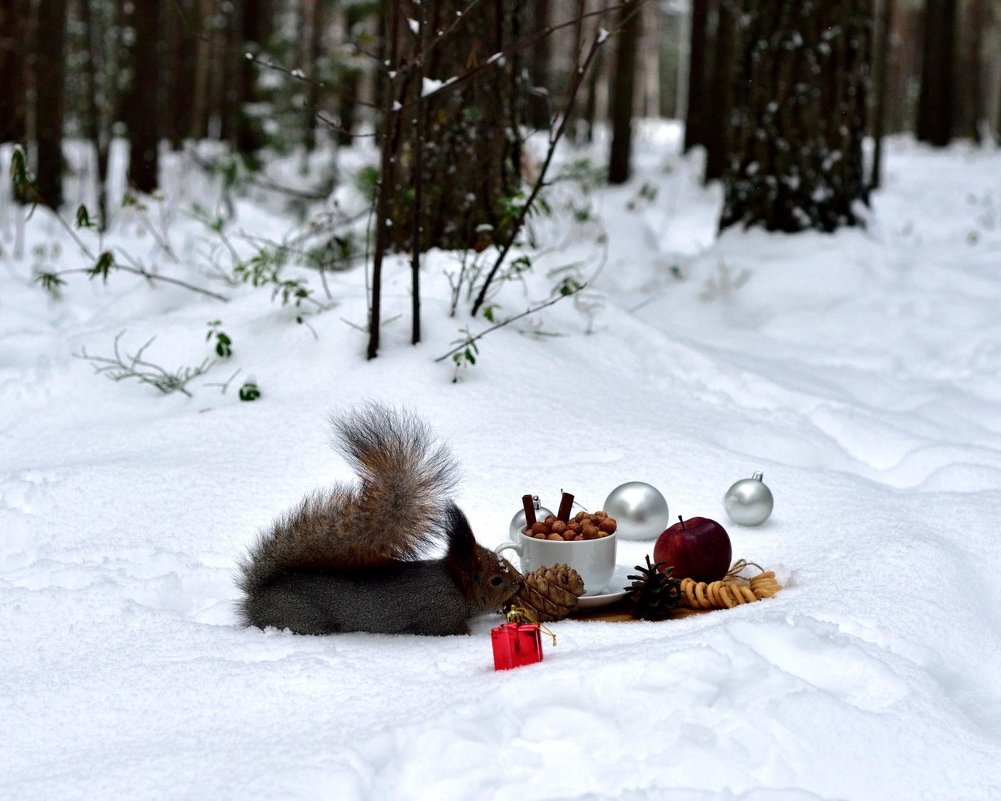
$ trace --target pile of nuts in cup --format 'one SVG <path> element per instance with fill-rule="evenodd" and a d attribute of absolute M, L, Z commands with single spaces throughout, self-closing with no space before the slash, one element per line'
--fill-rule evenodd
<path fill-rule="evenodd" d="M 554 541 L 570 541 L 593 540 L 608 536 L 616 531 L 617 522 L 604 511 L 589 513 L 585 511 L 578 512 L 573 519 L 569 519 L 569 514 L 573 501 L 573 496 L 564 492 L 558 515 L 549 515 L 542 521 L 536 521 L 531 496 L 527 494 L 523 499 L 528 525 L 523 532 L 525 536 Z"/>

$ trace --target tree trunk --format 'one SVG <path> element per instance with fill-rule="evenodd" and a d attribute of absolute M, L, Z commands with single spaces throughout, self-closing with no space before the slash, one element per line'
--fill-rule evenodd
<path fill-rule="evenodd" d="M 231 88 L 230 76 L 233 71 L 229 49 L 234 42 L 233 17 L 240 10 L 232 4 L 215 0 L 205 0 L 205 17 L 203 21 L 203 31 L 209 40 L 205 67 L 205 108 L 206 138 L 225 141 L 232 133 L 231 119 L 233 115 L 228 105 Z"/>
<path fill-rule="evenodd" d="M 706 109 L 706 64 L 708 29 L 708 0 L 693 0 L 691 15 L 690 50 L 688 77 L 687 104 L 684 143 L 684 152 L 688 152 L 694 146 L 705 145 Z"/>
<path fill-rule="evenodd" d="M 195 7 L 194 18 L 194 29 L 200 32 L 195 44 L 193 84 L 190 137 L 197 141 L 207 138 L 209 123 L 210 73 L 212 58 L 214 33 L 210 30 L 209 21 L 211 10 L 211 0 L 194 0 Z"/>
<path fill-rule="evenodd" d="M 223 2 L 219 6 L 222 20 L 214 66 L 217 78 L 215 100 L 215 113 L 219 126 L 219 139 L 228 143 L 235 151 L 239 130 L 239 120 L 241 116 L 242 84 L 241 76 L 246 61 L 241 50 L 244 10 L 244 4 Z"/>
<path fill-rule="evenodd" d="M 197 55 L 201 42 L 191 32 L 201 30 L 201 20 L 197 18 L 197 4 L 189 0 L 172 0 L 166 10 L 166 34 L 167 44 L 166 57 L 170 65 L 170 79 L 167 94 L 167 108 L 165 137 L 169 138 L 172 149 L 179 151 L 185 138 L 191 136 L 193 117 Z"/>
<path fill-rule="evenodd" d="M 953 69 L 956 10 L 956 0 L 926 0 L 924 24 L 924 44 L 916 136 L 919 140 L 937 147 L 943 147 L 949 144 L 952 138 L 954 73 Z"/>
<path fill-rule="evenodd" d="M 107 212 L 106 187 L 109 159 L 109 124 L 101 113 L 100 90 L 101 77 L 105 68 L 101 35 L 102 27 L 94 18 L 94 0 L 80 0 L 79 7 L 89 58 L 86 66 L 87 78 L 87 112 L 84 117 L 86 134 L 94 150 L 96 164 L 95 184 L 98 212 L 98 229 L 104 231 L 107 227 Z"/>
<path fill-rule="evenodd" d="M 258 54 L 265 50 L 271 30 L 270 8 L 267 0 L 245 0 L 243 5 L 242 26 L 242 42 L 240 50 L 235 56 L 239 59 L 238 78 L 239 105 L 237 116 L 236 146 L 238 152 L 247 157 L 253 157 L 264 144 L 264 135 L 255 106 L 260 100 L 257 84 L 259 66 L 242 55 L 248 52 Z M 314 77 L 315 68 L 305 72 L 310 77 Z M 318 7 L 323 0 L 314 0 Z"/>
<path fill-rule="evenodd" d="M 882 152 L 886 114 L 887 73 L 890 61 L 891 37 L 893 22 L 894 0 L 881 0 L 878 43 L 874 60 L 874 74 L 875 94 L 873 129 L 874 150 L 870 181 L 870 189 L 879 188 L 881 184 Z"/>
<path fill-rule="evenodd" d="M 595 130 L 599 113 L 599 106 L 604 98 L 607 106 L 607 85 L 605 52 L 603 48 L 597 53 L 590 71 L 585 80 L 586 94 L 580 121 L 584 123 L 584 141 L 589 144 L 593 143 Z M 569 127 L 570 132 L 575 131 L 576 127 Z M 602 111 L 607 112 L 603 105 Z"/>
<path fill-rule="evenodd" d="M 428 123 L 423 97 L 418 96 L 413 113 L 414 155 L 411 166 L 411 184 L 413 191 L 413 207 L 418 210 L 423 208 L 424 186 L 424 159 L 426 135 Z M 423 233 L 422 228 L 423 219 L 421 214 L 411 214 L 411 292 L 412 316 L 411 343 L 415 345 L 421 341 L 420 292 L 420 275 Z M 413 52 L 414 58 L 415 77 L 418 86 L 423 86 L 424 78 L 424 59 L 428 45 L 434 35 L 434 29 L 428 30 L 428 16 L 426 7 L 422 4 L 417 10 L 420 16 L 416 19 L 417 29 L 413 32 L 415 40 Z"/>
<path fill-rule="evenodd" d="M 715 101 L 705 117 L 704 143 L 706 148 L 705 183 L 722 178 L 727 163 L 731 133 L 737 41 L 737 24 L 732 0 L 720 0 L 717 4 L 717 22 L 714 46 L 714 61 L 710 95 Z"/>
<path fill-rule="evenodd" d="M 306 16 L 305 25 L 307 31 L 305 47 L 305 58 L 303 67 L 305 74 L 309 80 L 305 87 L 304 115 L 303 119 L 304 129 L 304 146 L 307 152 L 312 152 L 316 146 L 316 116 L 319 105 L 319 83 L 317 79 L 317 66 L 321 53 L 324 13 L 323 0 L 307 0 L 304 12 Z"/>
<path fill-rule="evenodd" d="M 588 143 L 592 143 L 598 104 L 598 95 L 601 91 L 601 87 L 595 77 L 596 69 L 588 76 L 588 103 L 584 105 L 577 105 L 571 110 L 572 116 L 566 134 L 570 142 L 576 145 L 583 133 Z M 574 8 L 574 15 L 572 19 L 572 44 L 570 48 L 575 58 L 579 58 L 584 46 L 586 32 L 589 28 L 589 18 L 585 16 L 596 9 L 598 5 L 603 12 L 606 4 L 604 0 L 576 0 L 572 4 Z M 604 21 L 607 16 L 607 12 L 596 19 Z M 566 7 L 571 6 L 571 0 L 567 0 Z M 559 101 L 562 106 L 564 98 L 560 97 Z"/>
<path fill-rule="evenodd" d="M 634 1 L 624 0 L 619 13 L 618 24 L 619 29 L 611 100 L 612 132 L 608 178 L 609 184 L 623 184 L 629 179 L 631 170 L 632 125 L 635 103 L 635 85 L 638 48 L 642 29 L 642 5 Z"/>
<path fill-rule="evenodd" d="M 353 145 L 355 128 L 357 124 L 357 114 L 359 95 L 362 89 L 362 70 L 353 63 L 358 54 L 353 53 L 338 66 L 338 127 L 336 133 L 336 142 L 343 147 Z M 350 41 L 354 42 L 361 32 L 366 16 L 372 13 L 366 8 L 358 4 L 351 4 L 344 10 L 346 35 Z"/>
<path fill-rule="evenodd" d="M 548 130 L 552 119 L 551 78 L 552 46 L 552 35 L 544 35 L 528 51 L 530 90 L 526 113 L 528 125 L 536 130 Z M 530 16 L 526 33 L 530 35 L 547 29 L 552 24 L 552 12 L 549 0 L 532 0 L 528 3 Z"/>
<path fill-rule="evenodd" d="M 375 244 L 373 257 L 369 311 L 369 338 L 367 348 L 367 359 L 377 358 L 381 331 L 381 286 L 384 257 L 390 247 L 390 209 L 391 199 L 398 186 L 397 171 L 401 118 L 395 98 L 404 94 L 397 88 L 401 80 L 399 68 L 402 62 L 400 55 L 402 0 L 391 0 L 380 5 L 380 24 L 383 22 L 379 63 L 390 67 L 382 75 L 380 94 L 383 112 L 379 130 L 380 148 L 380 178 L 376 200 L 375 229 Z"/>
<path fill-rule="evenodd" d="M 982 125 L 985 119 L 985 106 L 983 90 L 983 44 L 985 29 L 989 30 L 989 21 L 985 0 L 968 0 L 962 15 L 960 59 L 959 68 L 955 83 L 958 109 L 956 129 L 959 135 L 979 143 L 982 135 Z"/>
<path fill-rule="evenodd" d="M 159 58 L 160 43 L 158 34 L 161 15 L 162 0 L 144 0 L 134 6 L 133 17 L 135 27 L 134 72 L 134 95 L 137 101 L 131 117 L 133 124 L 129 132 L 130 145 L 129 184 L 138 191 L 150 193 L 158 187 L 158 150 L 160 138 L 159 91 L 160 87 Z"/>
<path fill-rule="evenodd" d="M 921 12 L 905 2 L 895 2 L 895 16 L 889 62 L 888 66 L 887 117 L 887 129 L 888 133 L 913 132 L 915 127 L 914 111 L 920 68 L 920 50 L 915 41 L 919 37 Z"/>
<path fill-rule="evenodd" d="M 411 248 L 412 214 L 421 215 L 422 248 L 462 249 L 481 243 L 489 226 L 500 236 L 510 221 L 511 200 L 520 187 L 521 125 L 523 121 L 521 66 L 516 52 L 509 52 L 500 60 L 491 56 L 505 50 L 520 37 L 520 0 L 483 0 L 472 7 L 466 0 L 443 0 L 427 7 L 429 31 L 446 31 L 447 40 L 437 44 L 430 42 L 423 62 L 426 125 L 414 125 L 418 93 L 423 92 L 410 69 L 397 79 L 403 91 L 397 98 L 404 106 L 399 135 L 393 146 L 395 181 L 382 188 L 389 192 L 387 199 L 391 246 L 403 251 Z M 416 210 L 410 178 L 418 129 L 424 132 L 422 147 L 424 203 Z M 404 25 L 400 33 L 403 59 L 411 52 L 414 43 L 412 31 Z M 402 3 L 406 19 L 417 19 L 420 13 L 410 1 Z M 455 79 L 458 84 L 429 95 L 433 86 Z"/>
<path fill-rule="evenodd" d="M 163 136 L 172 150 L 180 149 L 183 136 L 181 132 L 181 107 L 178 106 L 181 63 L 180 58 L 180 46 L 183 6 L 183 0 L 168 0 L 163 16 L 161 75 L 163 106 Z"/>
<path fill-rule="evenodd" d="M 830 232 L 841 226 L 861 223 L 854 204 L 867 198 L 861 150 L 866 127 L 867 82 L 872 14 L 871 0 L 832 0 L 826 3 L 803 4 L 798 0 L 742 0 L 745 21 L 735 88 L 732 154 L 725 180 L 725 200 L 720 227 L 761 225 L 769 230 L 791 232 L 814 229 Z"/>
<path fill-rule="evenodd" d="M 28 97 L 26 89 L 25 61 L 27 50 L 29 9 L 26 0 L 7 0 L 0 8 L 0 142 L 18 142 L 23 144 L 27 137 L 27 107 Z"/>
<path fill-rule="evenodd" d="M 35 72 L 37 164 L 35 172 L 37 189 L 41 202 L 56 210 L 63 203 L 62 179 L 64 164 L 62 145 L 64 115 L 65 67 L 66 0 L 39 0 L 36 49 L 38 55 Z"/>
<path fill-rule="evenodd" d="M 664 40 L 669 33 L 662 4 L 650 3 L 644 6 L 640 13 L 643 17 L 641 24 L 641 36 L 648 44 L 641 46 L 637 56 L 639 60 L 637 71 L 640 88 L 639 114 L 643 117 L 657 118 L 661 116 L 662 83 L 667 84 L 673 92 L 677 86 L 677 80 L 666 81 L 667 74 L 661 63 L 660 42 Z M 666 116 L 677 116 L 670 112 Z"/>

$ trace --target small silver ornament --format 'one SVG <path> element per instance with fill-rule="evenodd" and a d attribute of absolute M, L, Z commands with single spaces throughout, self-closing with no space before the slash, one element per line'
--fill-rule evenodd
<path fill-rule="evenodd" d="M 526 519 L 525 510 L 521 508 L 514 516 L 511 521 L 509 531 L 510 538 L 517 543 L 519 535 L 526 527 Z M 538 495 L 532 496 L 535 515 L 537 521 L 541 522 L 549 515 L 556 515 L 550 510 L 541 506 Z"/>
<path fill-rule="evenodd" d="M 656 538 L 669 526 L 670 518 L 667 500 L 660 491 L 648 483 L 633 480 L 616 487 L 606 498 L 603 508 L 605 512 L 617 522 L 616 535 L 625 540 L 644 540 Z"/>
<path fill-rule="evenodd" d="M 763 482 L 763 476 L 762 472 L 757 472 L 749 479 L 743 479 L 736 482 L 728 489 L 724 497 L 724 506 L 731 519 L 738 524 L 749 526 L 756 526 L 765 522 L 773 511 L 774 500 L 771 491 Z"/>

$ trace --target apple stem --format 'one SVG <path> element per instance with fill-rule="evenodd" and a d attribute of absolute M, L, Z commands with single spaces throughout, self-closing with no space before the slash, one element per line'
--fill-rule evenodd
<path fill-rule="evenodd" d="M 684 521 L 682 516 L 680 515 L 679 514 L 679 519 L 682 529 L 685 530 Z"/>

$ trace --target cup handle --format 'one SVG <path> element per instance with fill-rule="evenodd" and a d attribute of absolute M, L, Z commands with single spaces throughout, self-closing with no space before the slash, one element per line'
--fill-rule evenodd
<path fill-rule="evenodd" d="M 512 542 L 507 542 L 498 546 L 494 549 L 496 554 L 500 555 L 502 551 L 510 549 L 516 552 L 519 558 L 519 564 L 522 553 L 522 549 L 520 545 Z"/>

